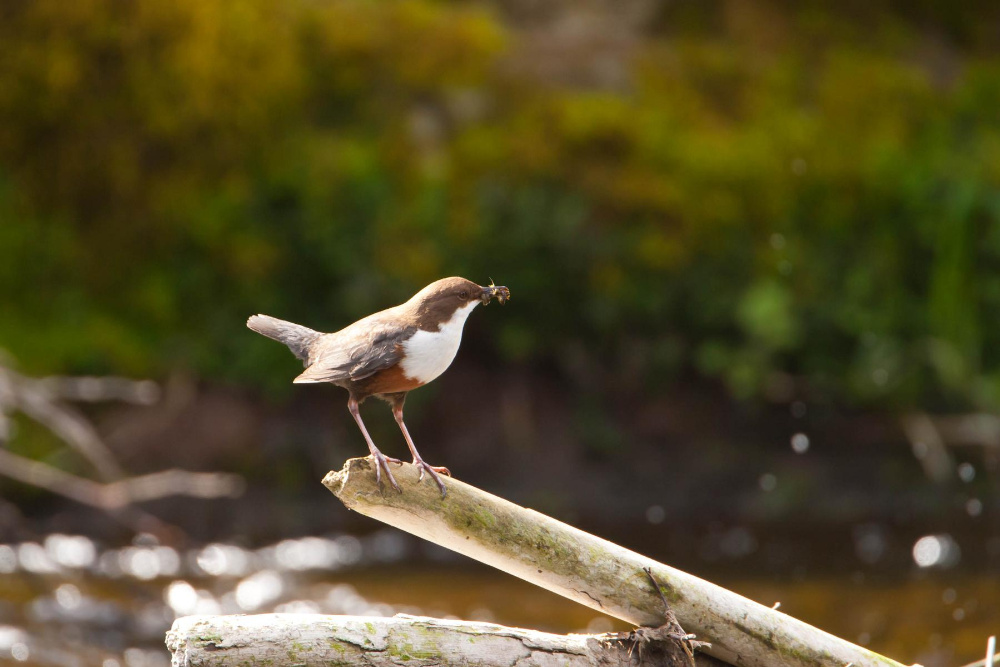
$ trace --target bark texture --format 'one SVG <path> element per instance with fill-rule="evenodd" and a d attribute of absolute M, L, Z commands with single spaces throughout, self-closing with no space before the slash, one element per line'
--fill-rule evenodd
<path fill-rule="evenodd" d="M 643 568 L 648 568 L 660 585 L 662 593 L 684 629 L 713 644 L 706 652 L 725 662 L 742 667 L 807 666 L 840 667 L 897 667 L 901 664 L 737 594 L 454 479 L 444 479 L 448 495 L 443 498 L 435 485 L 418 481 L 418 470 L 408 463 L 393 469 L 403 493 L 377 487 L 371 459 L 349 459 L 342 470 L 329 473 L 323 482 L 348 508 L 480 561 L 604 613 L 641 626 L 660 626 L 666 617 L 663 602 Z"/>
<path fill-rule="evenodd" d="M 270 665 L 321 665 L 329 667 L 350 665 L 428 667 L 435 665 L 486 667 L 621 667 L 628 665 L 688 665 L 683 655 L 665 644 L 640 646 L 608 635 L 557 635 L 484 623 L 406 616 L 388 618 L 302 614 L 263 614 L 227 616 L 194 616 L 177 619 L 166 638 L 174 667 L 232 667 Z M 698 659 L 698 667 L 719 667 L 719 663 L 708 657 Z"/>

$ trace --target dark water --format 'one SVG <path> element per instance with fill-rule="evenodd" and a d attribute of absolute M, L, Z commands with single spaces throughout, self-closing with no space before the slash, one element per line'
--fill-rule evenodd
<path fill-rule="evenodd" d="M 390 529 L 359 537 L 344 535 L 286 540 L 253 550 L 230 544 L 211 544 L 181 552 L 142 536 L 126 548 L 104 549 L 81 536 L 52 535 L 42 541 L 0 545 L 0 658 L 12 664 L 153 667 L 169 664 L 162 637 L 175 617 L 190 614 L 284 612 L 372 615 L 405 613 L 488 621 L 555 632 L 600 632 L 625 629 L 624 623 Z M 686 543 L 698 545 L 697 554 L 679 553 L 680 564 L 661 554 L 656 556 L 769 606 L 780 601 L 780 610 L 907 664 L 918 662 L 928 667 L 965 664 L 983 656 L 987 637 L 1000 631 L 1000 580 L 990 567 L 970 566 L 959 551 L 975 551 L 976 536 L 929 535 L 930 540 L 881 544 L 870 528 L 848 531 L 850 547 L 840 551 L 824 542 L 823 535 L 836 537 L 836 531 L 794 531 L 794 539 L 743 526 L 714 528 L 690 532 Z M 788 566 L 799 556 L 820 567 Z"/>

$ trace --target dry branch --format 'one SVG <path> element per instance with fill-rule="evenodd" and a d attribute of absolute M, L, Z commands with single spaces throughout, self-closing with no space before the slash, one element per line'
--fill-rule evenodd
<path fill-rule="evenodd" d="M 173 667 L 194 667 L 256 665 L 368 665 L 372 667 L 408 665 L 414 667 L 441 665 L 492 667 L 547 667 L 553 665 L 569 667 L 608 667 L 631 665 L 672 665 L 663 654 L 640 653 L 606 635 L 558 635 L 485 623 L 447 620 L 402 615 L 391 618 L 300 614 L 262 614 L 246 616 L 196 616 L 177 619 L 167 636 L 167 646 L 173 654 Z M 718 662 L 703 656 L 698 659 L 700 667 L 714 667 Z"/>
<path fill-rule="evenodd" d="M 901 423 L 915 456 L 920 463 L 929 479 L 940 484 L 949 482 L 954 476 L 954 461 L 945 444 L 940 432 L 932 419 L 924 413 L 916 413 L 902 418 Z"/>
<path fill-rule="evenodd" d="M 111 480 L 125 476 L 125 472 L 93 427 L 77 410 L 59 401 L 59 395 L 52 390 L 59 385 L 47 384 L 47 380 L 28 378 L 0 366 L 0 384 L 4 388 L 0 393 L 0 412 L 6 413 L 17 409 L 48 429 L 92 464 L 102 479 Z"/>
<path fill-rule="evenodd" d="M 205 498 L 237 497 L 244 492 L 245 483 L 241 476 L 235 474 L 192 472 L 174 469 L 133 477 L 107 483 L 101 483 L 74 475 L 40 462 L 16 455 L 0 448 L 0 474 L 46 490 L 96 508 L 109 511 L 116 510 L 131 504 L 177 495 Z"/>
<path fill-rule="evenodd" d="M 141 405 L 152 405 L 160 398 L 160 387 L 152 380 L 135 380 L 112 376 L 50 376 L 37 381 L 53 396 L 65 400 L 89 402 L 108 401 L 116 401 Z"/>
<path fill-rule="evenodd" d="M 237 497 L 244 491 L 245 482 L 238 474 L 195 472 L 173 469 L 130 477 L 89 421 L 74 408 L 63 401 L 69 399 L 87 401 L 114 400 L 147 405 L 159 397 L 159 388 L 151 380 L 134 381 L 116 377 L 54 377 L 39 379 L 23 376 L 4 366 L 0 352 L 0 474 L 108 512 L 136 529 L 167 529 L 167 525 L 133 506 L 137 503 L 177 495 L 201 498 Z M 49 430 L 93 465 L 102 481 L 96 481 L 66 472 L 43 462 L 22 457 L 2 448 L 11 433 L 9 417 L 14 411 L 20 411 Z"/>
<path fill-rule="evenodd" d="M 897 667 L 901 664 L 703 580 L 650 559 L 528 509 L 516 505 L 454 479 L 446 479 L 447 497 L 443 499 L 435 486 L 417 481 L 418 470 L 407 463 L 394 472 L 403 489 L 403 494 L 378 489 L 370 459 L 350 459 L 341 471 L 329 473 L 323 483 L 349 508 L 480 561 L 604 613 L 641 626 L 659 626 L 664 619 L 662 602 L 643 569 L 648 567 L 660 583 L 662 591 L 683 627 L 714 646 L 707 652 L 730 664 L 751 667 L 791 666 L 860 667 Z"/>
<path fill-rule="evenodd" d="M 939 438 L 947 445 L 974 445 L 986 448 L 1000 448 L 1000 419 L 997 415 L 986 413 L 975 413 L 931 416 L 923 413 L 906 415 L 902 418 L 905 430 L 906 423 L 915 420 L 928 420 L 932 428 L 937 431 Z"/>

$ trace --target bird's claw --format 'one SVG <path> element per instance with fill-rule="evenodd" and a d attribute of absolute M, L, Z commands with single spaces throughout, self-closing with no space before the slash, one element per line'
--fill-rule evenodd
<path fill-rule="evenodd" d="M 403 461 L 382 455 L 374 456 L 375 460 L 376 482 L 379 487 L 382 487 L 381 475 L 383 469 L 390 484 L 399 494 L 403 492 L 391 472 L 388 466 L 389 461 L 400 464 Z"/>
<path fill-rule="evenodd" d="M 414 459 L 412 464 L 418 467 L 420 471 L 419 474 L 418 481 L 422 481 L 424 476 L 425 470 L 451 477 L 452 476 L 450 470 L 446 467 L 441 467 L 431 466 L 421 459 Z"/>
<path fill-rule="evenodd" d="M 414 458 L 413 464 L 419 468 L 418 482 L 422 481 L 424 476 L 425 471 L 428 473 L 438 486 L 443 498 L 445 497 L 447 492 L 443 483 L 437 475 L 442 474 L 452 477 L 450 471 L 445 467 L 437 467 L 431 466 L 419 458 Z"/>

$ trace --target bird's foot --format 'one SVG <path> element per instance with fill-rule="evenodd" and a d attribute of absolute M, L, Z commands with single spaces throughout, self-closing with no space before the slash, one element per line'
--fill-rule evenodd
<path fill-rule="evenodd" d="M 419 458 L 414 458 L 413 465 L 417 466 L 420 470 L 418 481 L 422 481 L 425 471 L 431 476 L 441 491 L 442 497 L 446 497 L 446 489 L 438 474 L 451 476 L 449 469 L 445 467 L 439 467 L 431 466 Z"/>
<path fill-rule="evenodd" d="M 401 460 L 385 456 L 379 452 L 373 452 L 372 456 L 375 460 L 376 482 L 381 488 L 381 474 L 383 469 L 390 484 L 397 492 L 402 493 L 401 489 L 394 478 L 388 466 L 390 462 L 402 465 Z"/>
<path fill-rule="evenodd" d="M 421 459 L 413 459 L 413 465 L 418 466 L 420 470 L 418 481 L 422 480 L 424 475 L 424 471 L 441 474 L 451 477 L 450 470 L 446 467 L 439 467 L 431 466 Z"/>

